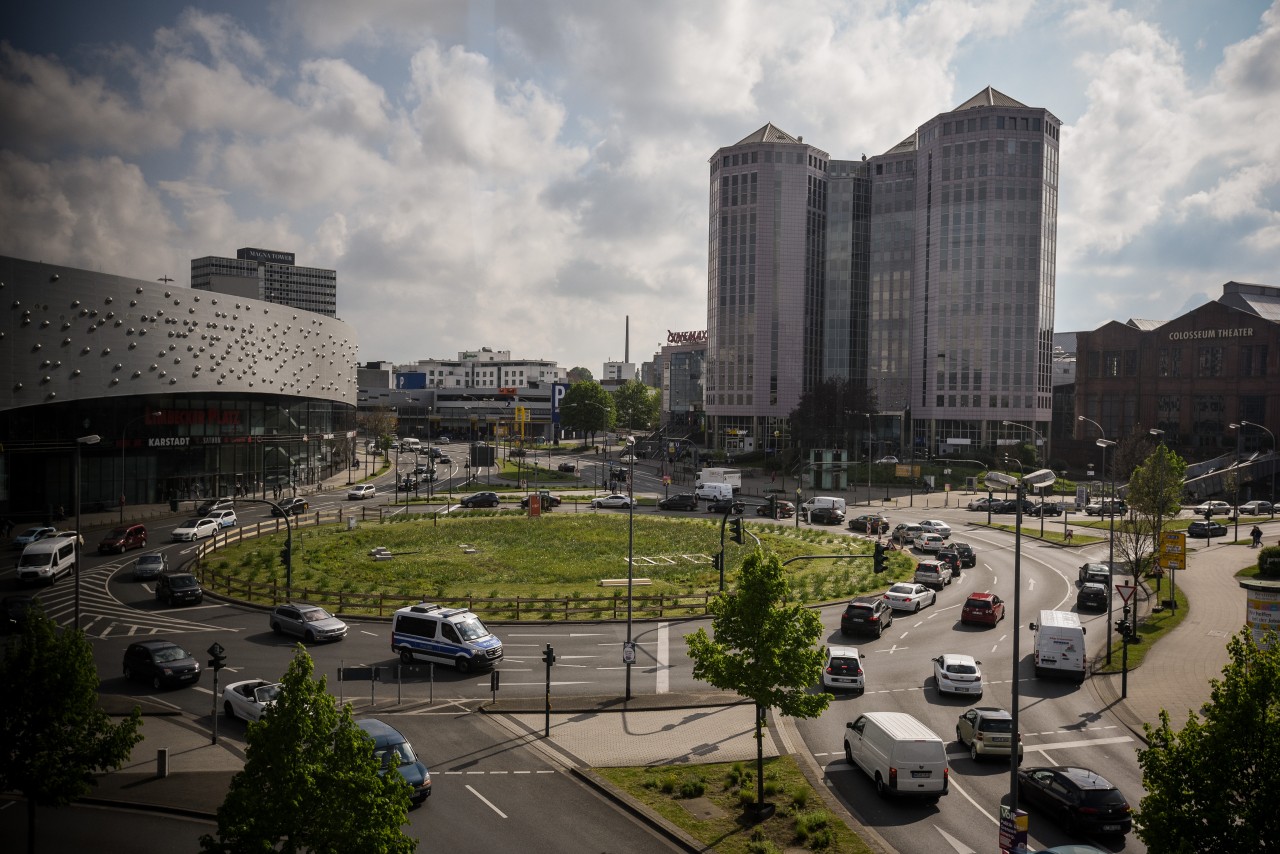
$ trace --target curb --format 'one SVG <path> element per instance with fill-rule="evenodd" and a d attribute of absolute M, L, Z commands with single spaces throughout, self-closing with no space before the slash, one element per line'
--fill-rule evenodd
<path fill-rule="evenodd" d="M 644 805 L 631 799 L 592 770 L 575 767 L 571 767 L 567 770 L 574 778 L 638 820 L 685 851 L 697 853 L 711 850 L 673 824 Z"/>

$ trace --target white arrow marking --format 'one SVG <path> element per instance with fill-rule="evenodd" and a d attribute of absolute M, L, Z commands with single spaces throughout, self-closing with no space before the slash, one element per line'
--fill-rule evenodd
<path fill-rule="evenodd" d="M 957 854 L 978 854 L 974 850 L 968 847 L 941 828 L 934 825 L 935 829 L 952 847 Z"/>

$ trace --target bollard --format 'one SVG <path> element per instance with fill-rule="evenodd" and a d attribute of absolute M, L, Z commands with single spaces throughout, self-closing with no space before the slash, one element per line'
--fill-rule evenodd
<path fill-rule="evenodd" d="M 169 753 L 168 748 L 157 748 L 157 777 L 162 778 L 167 777 L 169 772 Z"/>

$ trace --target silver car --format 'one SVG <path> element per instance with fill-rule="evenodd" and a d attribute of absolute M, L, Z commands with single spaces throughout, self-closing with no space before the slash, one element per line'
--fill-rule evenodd
<path fill-rule="evenodd" d="M 140 580 L 156 578 L 168 571 L 169 567 L 166 555 L 160 551 L 155 553 L 140 555 L 136 561 L 133 572 L 133 580 Z"/>
<path fill-rule="evenodd" d="M 317 605 L 287 603 L 278 606 L 271 612 L 270 623 L 271 630 L 277 634 L 291 634 L 310 642 L 326 640 L 340 640 L 346 635 L 348 628 L 344 622 Z"/>

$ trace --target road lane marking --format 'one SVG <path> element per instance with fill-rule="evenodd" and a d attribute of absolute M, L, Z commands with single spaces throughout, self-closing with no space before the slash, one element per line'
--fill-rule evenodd
<path fill-rule="evenodd" d="M 468 790 L 502 818 L 506 819 L 508 816 L 499 809 L 491 802 L 468 784 L 466 787 Z"/>
<path fill-rule="evenodd" d="M 669 680 L 669 624 L 665 623 L 658 624 L 656 658 L 657 670 L 655 691 L 659 694 L 668 693 L 670 689 Z"/>

